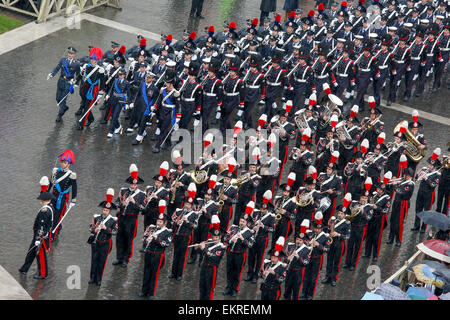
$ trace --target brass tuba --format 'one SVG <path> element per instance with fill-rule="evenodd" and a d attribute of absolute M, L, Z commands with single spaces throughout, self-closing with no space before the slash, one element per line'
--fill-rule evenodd
<path fill-rule="evenodd" d="M 351 140 L 352 138 L 345 127 L 345 121 L 341 121 L 341 122 L 337 124 L 335 128 L 337 136 L 340 138 L 343 137 L 348 140 Z M 349 149 L 353 148 L 353 145 L 350 143 L 341 142 L 345 149 L 349 150 Z"/>
<path fill-rule="evenodd" d="M 408 130 L 410 129 L 406 129 L 405 133 L 404 133 L 407 140 L 405 144 L 406 152 L 407 156 L 412 160 L 415 162 L 419 162 L 425 155 L 426 151 L 422 149 L 422 150 L 418 148 L 421 144 L 414 136 L 411 131 Z M 395 134 L 400 131 L 400 128 L 406 124 L 406 127 L 408 127 L 408 121 L 404 120 L 397 124 L 398 125 L 394 128 L 393 133 Z"/>

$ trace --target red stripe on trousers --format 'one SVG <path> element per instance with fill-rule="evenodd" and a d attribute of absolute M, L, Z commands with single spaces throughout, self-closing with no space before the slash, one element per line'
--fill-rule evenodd
<path fill-rule="evenodd" d="M 112 111 L 112 110 L 110 107 L 109 110 L 108 114 L 106 118 L 106 121 L 109 121 Z"/>
<path fill-rule="evenodd" d="M 287 160 L 288 150 L 288 146 L 284 147 L 286 148 L 285 156 L 284 157 L 282 166 L 280 172 L 278 182 L 279 185 L 281 181 L 281 180 L 284 167 Z"/>
<path fill-rule="evenodd" d="M 45 261 L 44 254 L 45 246 L 45 242 L 44 240 L 40 240 L 42 241 L 42 244 L 40 248 L 39 253 L 40 267 L 41 265 L 40 271 L 41 277 L 45 278 L 47 276 L 47 272 L 46 271 L 47 267 Z"/>
<path fill-rule="evenodd" d="M 322 267 L 323 259 L 323 255 L 322 253 L 320 260 L 319 271 L 318 269 L 317 275 L 315 281 L 315 283 L 312 296 L 313 298 L 314 296 L 317 284 L 318 279 L 320 272 L 320 271 Z"/>
<path fill-rule="evenodd" d="M 183 275 L 184 273 L 184 271 L 187 259 L 187 255 L 189 250 L 189 246 L 191 242 L 191 235 L 189 235 L 188 245 L 187 245 L 185 253 L 184 262 L 182 272 Z"/>
<path fill-rule="evenodd" d="M 244 256 L 243 261 L 240 272 L 239 277 L 237 288 L 237 291 L 239 291 L 239 288 L 241 280 L 242 271 L 243 271 L 246 260 L 246 256 L 247 254 L 248 253 L 244 252 Z"/>
<path fill-rule="evenodd" d="M 345 183 L 344 192 L 344 196 L 347 192 L 348 182 Z"/>
<path fill-rule="evenodd" d="M 342 258 L 343 255 L 345 250 L 345 241 L 343 241 L 341 252 L 340 259 L 339 258 L 338 268 L 335 281 L 339 280 L 338 279 L 339 272 Z"/>
<path fill-rule="evenodd" d="M 447 203 L 447 207 L 445 211 L 445 215 L 448 216 L 448 213 L 450 205 L 450 196 L 449 194 L 447 201 L 448 205 Z"/>
<path fill-rule="evenodd" d="M 297 295 L 297 300 L 300 300 L 300 296 L 301 288 L 303 284 L 304 276 L 305 272 L 305 268 L 302 269 L 301 283 L 299 287 L 299 289 Z"/>
<path fill-rule="evenodd" d="M 231 205 L 229 208 L 229 218 L 227 223 L 226 230 L 228 230 L 229 223 L 232 217 L 232 212 L 233 214 L 232 209 L 233 209 Z"/>
<path fill-rule="evenodd" d="M 377 256 L 378 258 L 380 248 L 381 246 L 380 247 L 382 237 L 384 224 L 385 220 L 384 216 L 381 218 L 382 222 L 381 220 L 381 225 L 378 237 L 377 246 Z"/>
<path fill-rule="evenodd" d="M 403 223 L 405 211 L 405 206 L 407 209 L 407 201 L 401 201 L 400 223 L 399 226 L 399 238 L 401 243 L 402 241 L 403 227 Z M 405 218 L 406 220 L 406 217 Z"/>
<path fill-rule="evenodd" d="M 277 295 L 276 300 L 279 300 L 281 291 L 278 289 L 277 291 Z"/>
<path fill-rule="evenodd" d="M 265 250 L 266 250 L 268 243 L 268 235 L 266 238 L 264 250 L 260 261 L 258 270 L 260 270 L 262 266 L 264 259 Z"/>
<path fill-rule="evenodd" d="M 112 249 L 112 239 L 109 239 L 109 247 L 107 255 L 105 261 L 102 271 L 101 276 L 101 280 L 103 277 L 103 275 L 107 260 L 108 256 Z"/>
<path fill-rule="evenodd" d="M 136 216 L 135 227 L 132 239 L 131 240 L 131 246 L 130 255 L 128 259 L 127 258 L 127 262 L 128 264 L 130 260 L 133 255 L 133 246 L 134 240 L 136 236 L 138 225 L 138 216 Z"/>
<path fill-rule="evenodd" d="M 285 239 L 287 239 L 291 225 L 291 221 L 289 220 L 286 234 L 284 238 Z"/>
<path fill-rule="evenodd" d="M 333 201 L 333 204 L 331 212 L 329 218 L 334 216 L 335 211 L 336 201 L 337 198 L 335 197 Z"/>
<path fill-rule="evenodd" d="M 157 271 L 156 276 L 154 288 L 153 293 L 152 295 L 154 296 L 156 289 L 158 281 L 159 274 L 162 262 L 165 256 L 165 253 L 162 253 L 160 259 L 160 260 Z"/>
<path fill-rule="evenodd" d="M 366 226 L 363 230 L 363 234 L 360 244 L 358 252 L 357 257 L 354 268 L 356 269 L 360 256 L 361 251 L 362 247 L 362 244 L 364 240 L 366 232 L 367 227 Z"/>
<path fill-rule="evenodd" d="M 217 267 L 215 266 L 213 266 L 213 280 L 210 292 L 210 300 L 213 300 L 213 298 L 215 286 L 217 271 Z"/>
<path fill-rule="evenodd" d="M 94 87 L 94 91 L 93 98 L 90 103 L 88 109 L 90 108 L 96 99 L 97 98 L 97 94 L 99 90 L 99 86 L 97 85 L 95 86 Z M 83 127 L 84 129 L 85 125 L 85 124 L 90 114 L 92 109 L 86 114 L 86 115 L 83 120 L 82 128 Z"/>

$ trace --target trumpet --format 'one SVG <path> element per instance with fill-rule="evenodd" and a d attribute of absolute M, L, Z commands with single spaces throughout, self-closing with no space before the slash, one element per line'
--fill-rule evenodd
<path fill-rule="evenodd" d="M 239 187 L 243 184 L 249 181 L 250 180 L 249 173 L 245 173 L 247 174 L 242 175 L 235 180 L 237 181 L 231 182 L 231 184 L 232 186 Z"/>

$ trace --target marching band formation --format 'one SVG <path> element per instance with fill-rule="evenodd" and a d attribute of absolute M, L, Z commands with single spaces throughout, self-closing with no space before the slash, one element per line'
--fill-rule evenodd
<path fill-rule="evenodd" d="M 435 203 L 438 211 L 448 215 L 450 191 L 450 159 L 436 147 L 427 158 L 427 142 L 420 130 L 419 114 L 415 109 L 409 121 L 400 121 L 393 131 L 393 141 L 385 143 L 387 136 L 379 107 L 384 88 L 388 88 L 387 106 L 395 101 L 401 82 L 405 79 L 404 101 L 409 99 L 416 83 L 415 96 L 421 95 L 427 82 L 433 90 L 439 90 L 449 56 L 450 20 L 447 16 L 447 2 L 441 1 L 432 6 L 423 1 L 375 1 L 366 8 L 363 0 L 352 7 L 345 1 L 326 10 L 322 4 L 302 18 L 300 12 L 292 12 L 284 25 L 279 14 L 273 22 L 267 17 L 259 28 L 257 19 L 249 20 L 247 28 L 237 31 L 236 22 L 225 22 L 221 33 L 215 33 L 212 25 L 200 37 L 188 32 L 172 46 L 172 36 L 162 35 L 160 43 L 146 50 L 146 38 L 138 37 L 138 44 L 127 51 L 125 47 L 113 41 L 112 50 L 105 53 L 98 47 L 90 48 L 89 56 L 75 60 L 76 49 L 69 46 L 69 53 L 47 77 L 54 77 L 61 69 L 57 92 L 58 122 L 68 109 L 66 102 L 75 85 L 80 84 L 81 105 L 78 111 L 80 131 L 94 121 L 92 109 L 104 95 L 102 124 L 110 123 L 108 138 L 121 133 L 125 125 L 119 120 L 122 109 L 130 121 L 125 132 L 137 134 L 133 144 L 140 144 L 155 121 L 153 153 L 170 147 L 170 136 L 173 131 L 200 126 L 203 133 L 213 124 L 219 124 L 221 130 L 234 129 L 233 139 L 220 150 L 213 149 L 214 136 L 207 132 L 203 138 L 203 153 L 189 171 L 178 149 L 171 153 L 172 170 L 167 160 L 162 163 L 152 185 L 139 189 L 144 182 L 136 165 L 131 163 L 126 187 L 121 188 L 116 199 L 114 190 L 109 188 L 100 214 L 94 215 L 90 224 L 92 255 L 90 282 L 100 285 L 108 256 L 112 249 L 112 235 L 116 235 L 116 260 L 111 264 L 125 268 L 132 260 L 139 216 L 144 215 L 144 235 L 140 252 L 145 254 L 144 276 L 140 296 L 152 299 L 156 296 L 159 272 L 166 264 L 165 252 L 173 245 L 170 278 L 181 282 L 186 264 L 198 263 L 200 270 L 199 299 L 213 299 L 217 274 L 224 255 L 227 283 L 223 295 L 238 296 L 242 274 L 247 271 L 243 280 L 255 284 L 260 281 L 261 299 L 313 299 L 322 266 L 326 263 L 324 284 L 336 286 L 341 264 L 351 272 L 356 269 L 365 240 L 363 258 L 378 260 L 383 230 L 389 225 L 388 244 L 401 245 L 411 197 L 418 187 L 415 213 L 430 210 Z M 33 239 L 20 272 L 26 274 L 36 256 L 39 280 L 47 276 L 46 256 L 61 227 L 61 222 L 75 203 L 77 194 L 76 174 L 68 168 L 75 161 L 74 152 L 67 150 L 60 155 L 61 168 L 54 168 L 51 178 L 41 178 L 41 208 L 35 222 Z M 246 138 L 244 151 L 238 148 L 241 131 L 256 127 L 256 135 Z M 413 231 L 426 232 L 426 226 L 416 216 Z M 248 153 L 246 164 L 237 164 L 237 152 Z M 253 117 L 260 102 L 264 110 L 255 123 Z M 360 120 L 356 117 L 367 108 L 369 115 Z M 267 140 L 260 134 L 264 128 L 270 133 Z M 364 99 L 372 82 L 373 94 Z M 426 167 L 417 166 L 426 157 Z M 111 216 L 111 210 L 118 210 L 116 216 Z M 127 58 L 132 63 L 125 69 Z"/>

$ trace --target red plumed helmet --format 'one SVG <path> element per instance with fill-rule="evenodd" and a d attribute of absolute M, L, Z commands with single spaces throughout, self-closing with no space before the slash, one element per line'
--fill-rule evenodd
<path fill-rule="evenodd" d="M 106 201 L 107 203 L 111 203 L 113 201 L 114 195 L 114 189 L 112 188 L 108 188 L 107 190 L 106 197 Z"/>
<path fill-rule="evenodd" d="M 317 224 L 321 224 L 323 219 L 323 215 L 321 211 L 320 211 L 316 212 L 316 213 L 314 217 L 314 219 Z"/>
<path fill-rule="evenodd" d="M 254 18 L 251 23 L 252 26 L 256 27 L 257 26 L 259 21 L 258 18 Z"/>
<path fill-rule="evenodd" d="M 136 165 L 135 164 L 131 164 L 129 168 L 130 177 L 134 180 L 137 180 L 138 178 L 138 169 Z"/>
<path fill-rule="evenodd" d="M 330 163 L 334 163 L 332 164 L 336 163 L 337 159 L 338 161 L 339 155 L 340 155 L 338 151 L 334 151 L 331 156 L 330 161 Z"/>
<path fill-rule="evenodd" d="M 163 199 L 161 199 L 158 204 L 159 213 L 162 214 L 163 214 L 166 208 L 166 201 Z"/>
<path fill-rule="evenodd" d="M 365 190 L 368 191 L 371 189 L 372 185 L 372 181 L 371 177 L 367 177 L 365 181 L 364 187 L 365 185 Z"/>
<path fill-rule="evenodd" d="M 384 143 L 386 136 L 384 132 L 382 132 L 378 135 L 377 139 L 377 143 L 380 145 Z"/>
<path fill-rule="evenodd" d="M 169 165 L 167 161 L 164 161 L 160 166 L 159 175 L 161 176 L 165 176 L 169 168 Z"/>
<path fill-rule="evenodd" d="M 349 206 L 352 200 L 351 193 L 347 193 L 344 198 L 343 201 L 343 207 L 346 208 Z"/>
<path fill-rule="evenodd" d="M 178 149 L 175 149 L 172 154 L 172 158 L 174 162 L 178 165 L 181 165 L 182 162 L 182 158 L 180 153 Z"/>
<path fill-rule="evenodd" d="M 418 122 L 419 114 L 417 110 L 413 110 L 412 112 L 412 116 L 413 122 Z"/>
<path fill-rule="evenodd" d="M 262 114 L 258 120 L 258 125 L 262 128 L 267 121 L 267 116 L 266 114 Z"/>
<path fill-rule="evenodd" d="M 217 214 L 214 214 L 211 218 L 211 224 L 213 229 L 215 230 L 219 230 L 220 226 L 220 220 Z"/>
<path fill-rule="evenodd" d="M 193 182 L 191 182 L 188 187 L 187 191 L 188 193 L 188 197 L 193 198 L 195 198 L 196 192 L 197 194 L 197 189 L 195 183 Z"/>
<path fill-rule="evenodd" d="M 204 146 L 205 148 L 209 146 L 212 142 L 214 137 L 212 133 L 209 133 L 205 136 L 204 141 Z"/>
<path fill-rule="evenodd" d="M 384 174 L 383 179 L 383 184 L 386 185 L 392 178 L 392 172 L 390 171 L 388 171 Z"/>
<path fill-rule="evenodd" d="M 314 10 L 312 9 L 308 12 L 308 16 L 311 18 L 313 18 L 315 14 Z"/>
<path fill-rule="evenodd" d="M 369 146 L 369 142 L 368 139 L 364 139 L 361 144 L 360 149 L 363 154 L 365 154 L 368 150 Z"/>
<path fill-rule="evenodd" d="M 255 205 L 256 204 L 252 201 L 249 201 L 246 206 L 245 213 L 249 215 L 251 215 L 252 211 L 253 212 Z"/>
<path fill-rule="evenodd" d="M 235 30 L 237 27 L 236 22 L 232 21 L 231 23 L 230 21 L 229 28 L 230 29 Z"/>
<path fill-rule="evenodd" d="M 208 32 L 210 32 L 214 33 L 215 31 L 214 26 L 212 25 L 208 28 Z"/>
<path fill-rule="evenodd" d="M 125 46 L 121 46 L 119 50 L 120 53 L 124 55 L 126 52 L 126 47 Z"/>
<path fill-rule="evenodd" d="M 217 181 L 217 175 L 211 175 L 210 179 L 209 180 L 208 185 L 209 189 L 214 189 L 215 186 Z"/>
<path fill-rule="evenodd" d="M 323 85 L 323 89 L 326 93 L 327 95 L 331 94 L 331 90 L 329 85 L 328 83 L 324 83 Z"/>
<path fill-rule="evenodd" d="M 309 98 L 309 104 L 310 106 L 314 106 L 317 102 L 317 95 L 314 93 L 312 93 Z"/>
<path fill-rule="evenodd" d="M 289 15 L 289 18 L 295 18 L 296 14 L 295 11 L 291 11 Z"/>
<path fill-rule="evenodd" d="M 308 229 L 309 229 L 310 225 L 310 223 L 308 219 L 304 219 L 301 224 L 300 227 L 300 233 L 301 233 L 305 234 Z"/>
<path fill-rule="evenodd" d="M 325 8 L 324 9 L 324 4 L 323 3 L 319 3 L 318 8 L 319 11 L 323 11 Z"/>
<path fill-rule="evenodd" d="M 89 56 L 90 58 L 97 61 L 101 60 L 103 56 L 103 52 L 101 48 L 97 47 L 93 47 L 90 49 Z"/>
<path fill-rule="evenodd" d="M 337 115 L 335 114 L 333 114 L 330 119 L 331 127 L 334 128 L 335 128 L 339 120 Z"/>
<path fill-rule="evenodd" d="M 234 132 L 235 134 L 239 134 L 241 132 L 243 125 L 242 121 L 240 120 L 238 121 L 237 121 L 234 127 Z"/>
<path fill-rule="evenodd" d="M 441 150 L 440 148 L 436 148 L 436 150 L 435 148 L 431 157 L 431 161 L 436 161 L 434 160 L 438 159 L 441 154 Z"/>
<path fill-rule="evenodd" d="M 288 100 L 286 103 L 286 111 L 288 114 L 291 110 L 293 105 L 293 101 L 292 100 Z"/>
<path fill-rule="evenodd" d="M 73 151 L 68 149 L 69 150 L 66 150 L 61 154 L 57 157 L 60 158 L 61 163 L 62 161 L 66 161 L 71 164 L 74 164 L 75 160 L 75 157 Z"/>
<path fill-rule="evenodd" d="M 276 242 L 274 249 L 274 254 L 275 256 L 279 256 L 280 253 L 283 249 L 285 242 L 285 238 L 282 236 L 280 236 Z"/>
<path fill-rule="evenodd" d="M 263 195 L 263 204 L 269 204 L 267 203 L 271 202 L 272 198 L 272 192 L 271 190 L 267 190 Z"/>
<path fill-rule="evenodd" d="M 172 43 L 173 38 L 171 34 L 169 34 L 166 38 L 166 44 L 169 45 L 170 45 L 171 41 Z"/>
<path fill-rule="evenodd" d="M 277 141 L 277 137 L 273 131 L 269 136 L 268 139 L 269 147 L 271 148 L 275 145 Z"/>
<path fill-rule="evenodd" d="M 279 23 L 281 20 L 281 15 L 279 14 L 277 14 L 275 18 L 275 21 Z"/>
<path fill-rule="evenodd" d="M 408 127 L 408 123 L 406 121 L 400 126 L 399 130 L 401 134 L 402 132 L 402 134 L 406 131 Z"/>
<path fill-rule="evenodd" d="M 41 192 L 46 192 L 48 189 L 49 184 L 49 180 L 47 176 L 43 176 L 40 180 L 40 184 Z"/>
<path fill-rule="evenodd" d="M 374 109 L 375 108 L 375 104 L 376 104 L 375 100 L 373 96 L 369 96 L 368 98 L 368 102 L 370 109 Z"/>
<path fill-rule="evenodd" d="M 233 172 L 237 164 L 237 163 L 234 157 L 232 157 L 227 160 L 228 171 L 231 172 L 229 173 Z"/>
<path fill-rule="evenodd" d="M 300 138 L 304 141 L 308 141 L 311 137 L 311 130 L 308 126 L 308 128 L 304 129 L 302 134 L 302 138 Z"/>
<path fill-rule="evenodd" d="M 140 44 L 139 45 L 143 47 L 145 47 L 147 44 L 146 38 L 142 38 L 140 41 Z"/>
<path fill-rule="evenodd" d="M 350 112 L 350 116 L 351 118 L 355 118 L 357 115 L 359 111 L 359 107 L 358 105 L 354 105 L 351 109 Z"/>
<path fill-rule="evenodd" d="M 314 166 L 310 165 L 308 168 L 308 176 L 309 174 L 311 178 L 315 180 L 316 178 L 317 180 L 317 170 Z"/>
<path fill-rule="evenodd" d="M 193 42 L 196 38 L 196 33 L 195 32 L 191 32 L 189 36 L 189 37 Z"/>
<path fill-rule="evenodd" d="M 261 153 L 260 149 L 259 147 L 255 147 L 252 152 L 252 156 L 255 161 L 258 161 L 260 157 Z"/>
<path fill-rule="evenodd" d="M 348 3 L 347 5 L 347 1 L 342 1 L 341 4 L 341 6 L 346 7 L 347 7 Z"/>
<path fill-rule="evenodd" d="M 400 157 L 399 164 L 401 168 L 406 169 L 407 165 L 407 159 L 405 155 L 403 153 Z"/>
<path fill-rule="evenodd" d="M 287 178 L 287 184 L 290 188 L 296 180 L 296 176 L 295 172 L 290 172 Z"/>

